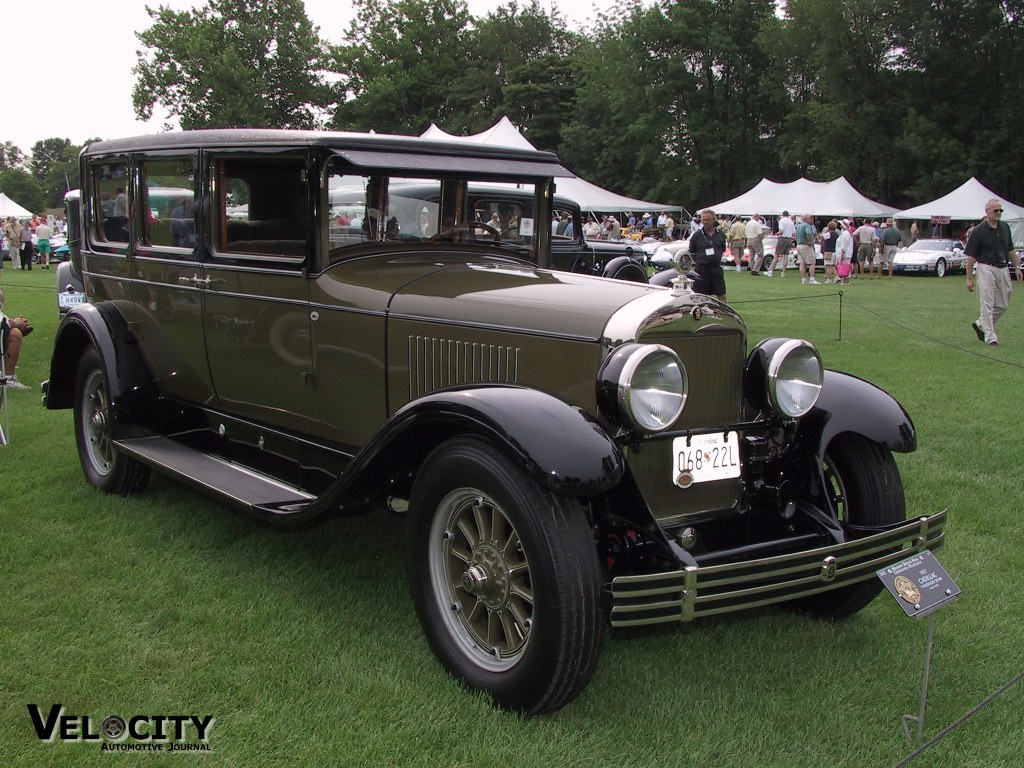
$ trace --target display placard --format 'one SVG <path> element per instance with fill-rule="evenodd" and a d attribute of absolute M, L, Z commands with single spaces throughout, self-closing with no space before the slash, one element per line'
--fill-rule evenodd
<path fill-rule="evenodd" d="M 922 618 L 955 601 L 961 591 L 938 561 L 933 552 L 924 550 L 875 573 L 907 615 L 913 618 Z"/>

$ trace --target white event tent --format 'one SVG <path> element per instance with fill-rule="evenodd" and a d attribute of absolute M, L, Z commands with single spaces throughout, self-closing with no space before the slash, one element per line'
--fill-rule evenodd
<path fill-rule="evenodd" d="M 20 219 L 33 217 L 33 213 L 15 202 L 4 193 L 0 191 L 0 217 L 4 218 L 11 217 Z"/>
<path fill-rule="evenodd" d="M 756 213 L 771 216 L 777 216 L 788 210 L 792 214 L 822 216 L 882 217 L 893 213 L 894 208 L 867 198 L 855 189 L 843 176 L 827 182 L 816 182 L 803 178 L 787 183 L 774 182 L 765 178 L 744 194 L 730 200 L 704 207 L 719 213 L 738 215 L 750 215 Z"/>
<path fill-rule="evenodd" d="M 649 211 L 682 211 L 681 206 L 663 204 L 635 199 L 613 193 L 576 176 L 556 178 L 556 193 L 574 201 L 585 211 L 610 213 L 631 211 L 638 214 Z M 536 149 L 511 122 L 507 116 L 503 116 L 497 123 L 485 131 L 468 136 L 458 136 L 445 132 L 434 124 L 421 134 L 421 138 L 436 140 L 447 140 L 469 142 L 487 145 L 512 147 L 535 150 Z"/>
<path fill-rule="evenodd" d="M 927 203 L 895 213 L 893 218 L 905 220 L 920 220 L 947 219 L 951 221 L 969 221 L 975 223 L 984 218 L 985 204 L 990 199 L 1001 199 L 1004 210 L 1001 220 L 1009 224 L 1015 245 L 1024 243 L 1024 208 L 1010 203 L 994 193 L 982 184 L 973 176 L 958 188 L 943 196 Z"/>

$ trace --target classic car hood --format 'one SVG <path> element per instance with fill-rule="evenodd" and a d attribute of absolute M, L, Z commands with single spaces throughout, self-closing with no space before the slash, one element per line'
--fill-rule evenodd
<path fill-rule="evenodd" d="M 394 294 L 389 307 L 389 315 L 418 319 L 442 319 L 447 323 L 495 327 L 524 332 L 599 340 L 610 316 L 634 299 L 656 293 L 669 300 L 666 289 L 649 285 L 567 273 L 547 271 L 508 261 L 445 260 L 435 260 L 438 269 L 404 285 Z"/>

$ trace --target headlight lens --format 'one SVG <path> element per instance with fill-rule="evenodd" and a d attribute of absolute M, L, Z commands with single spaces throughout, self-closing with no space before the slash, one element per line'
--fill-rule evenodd
<path fill-rule="evenodd" d="M 812 409 L 820 394 L 823 382 L 823 367 L 817 350 L 808 342 L 799 339 L 786 341 L 771 358 L 768 369 L 768 396 L 773 409 L 787 417 L 798 418 L 804 415 Z"/>
<path fill-rule="evenodd" d="M 680 417 L 687 398 L 687 381 L 685 369 L 678 357 L 670 348 L 661 345 L 627 344 L 614 351 L 606 362 L 602 374 L 598 390 L 610 395 L 613 390 L 618 411 L 625 425 L 648 432 L 659 432 L 668 428 Z"/>
<path fill-rule="evenodd" d="M 760 411 L 772 411 L 779 415 L 790 419 L 802 417 L 812 409 L 817 401 L 823 385 L 824 371 L 819 354 L 811 343 L 799 339 L 771 338 L 763 341 L 754 348 L 748 357 L 745 374 L 744 389 L 748 401 Z"/>

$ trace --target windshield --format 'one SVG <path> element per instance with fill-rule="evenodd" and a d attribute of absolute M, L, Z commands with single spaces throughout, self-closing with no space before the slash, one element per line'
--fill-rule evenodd
<path fill-rule="evenodd" d="M 964 248 L 960 242 L 955 240 L 935 239 L 926 239 L 924 240 L 919 240 L 910 245 L 906 250 L 911 252 L 938 251 L 952 251 L 955 247 Z"/>
<path fill-rule="evenodd" d="M 419 243 L 454 242 L 513 248 L 519 255 L 532 256 L 536 249 L 537 231 L 537 190 L 533 184 L 501 185 L 470 184 L 464 179 L 436 177 L 407 177 L 353 174 L 341 160 L 333 160 L 326 174 L 327 239 L 330 262 L 346 257 L 346 250 L 366 242 Z"/>

